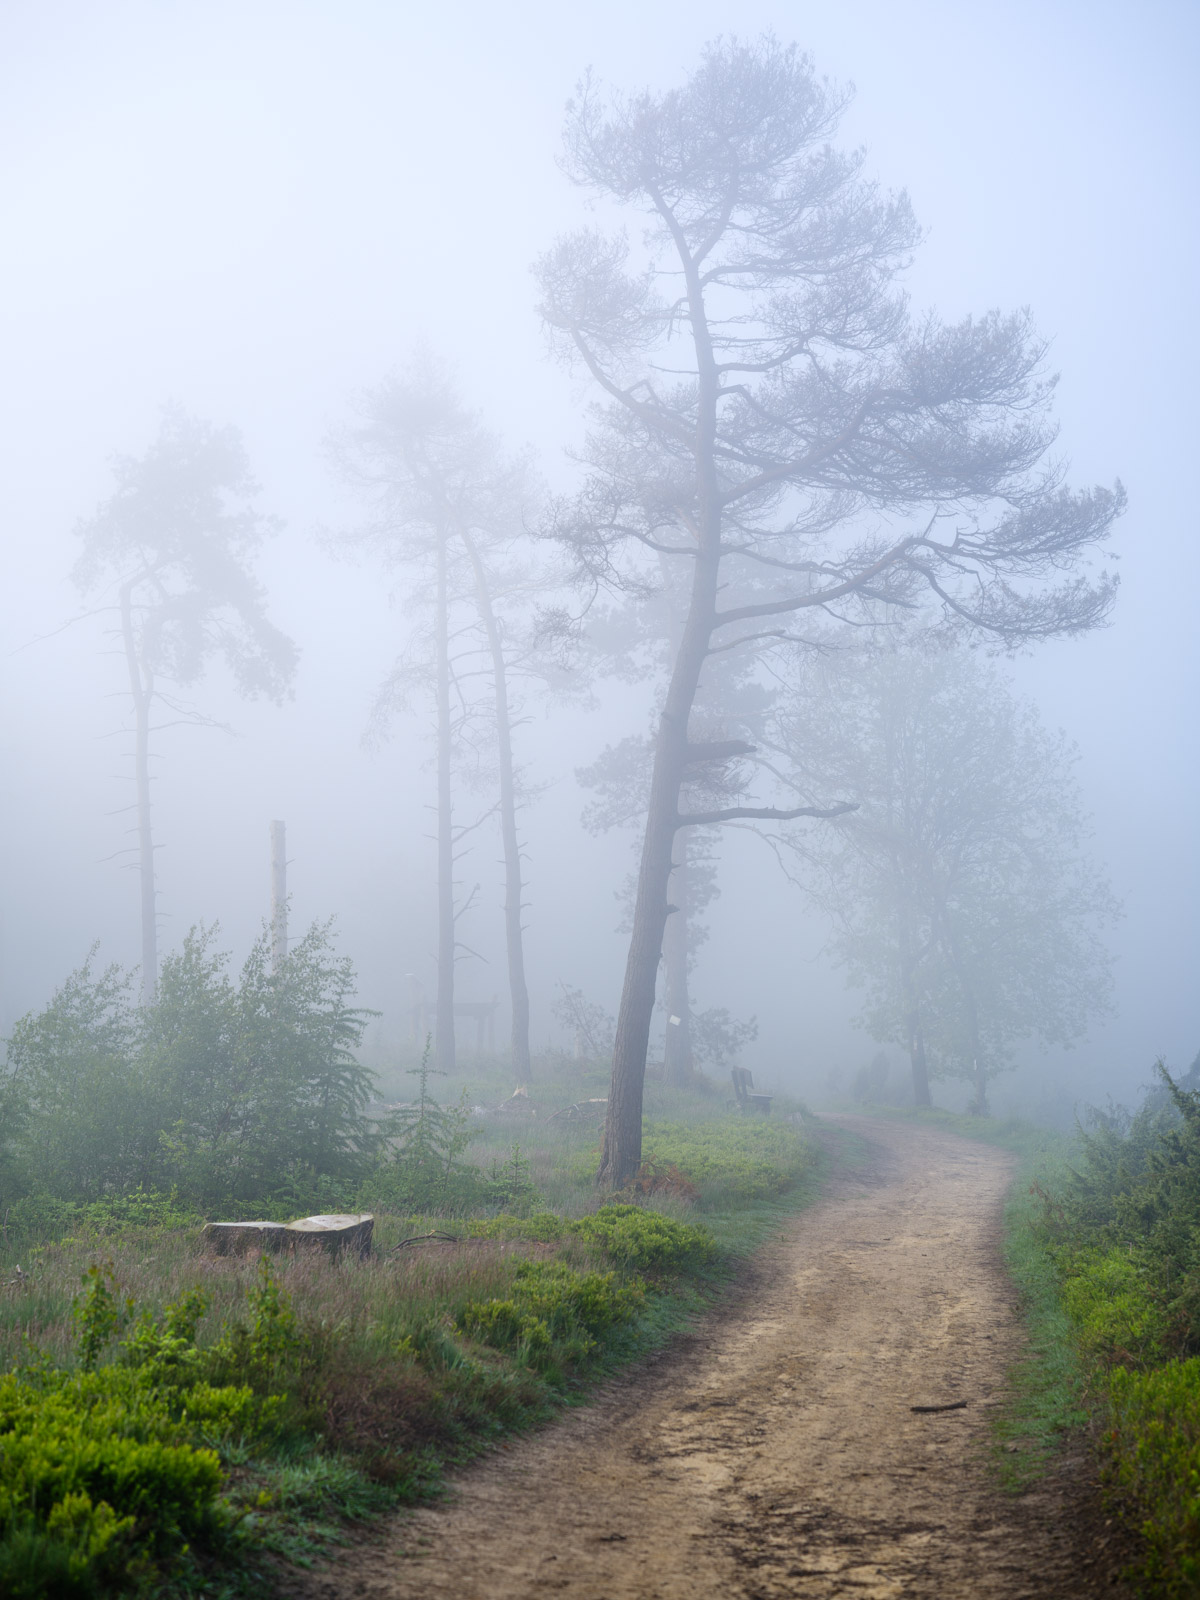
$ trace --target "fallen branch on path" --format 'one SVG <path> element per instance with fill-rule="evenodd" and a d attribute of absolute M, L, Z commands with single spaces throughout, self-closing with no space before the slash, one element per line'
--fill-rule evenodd
<path fill-rule="evenodd" d="M 914 1405 L 910 1407 L 910 1412 L 926 1414 L 951 1411 L 968 1408 L 968 1401 L 964 1399 L 949 1403 L 928 1405 Z"/>

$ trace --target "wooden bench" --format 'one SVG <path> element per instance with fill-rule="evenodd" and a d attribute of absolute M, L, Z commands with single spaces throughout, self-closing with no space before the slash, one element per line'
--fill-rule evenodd
<path fill-rule="evenodd" d="M 735 1067 L 730 1071 L 738 1110 L 751 1110 L 764 1114 L 771 1114 L 773 1096 L 753 1092 L 753 1077 L 749 1069 Z"/>

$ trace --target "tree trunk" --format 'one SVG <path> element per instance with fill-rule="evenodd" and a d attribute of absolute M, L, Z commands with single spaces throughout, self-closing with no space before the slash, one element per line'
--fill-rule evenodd
<path fill-rule="evenodd" d="M 438 529 L 436 594 L 437 808 L 437 866 L 438 934 L 435 1065 L 438 1072 L 451 1072 L 455 1065 L 454 1006 L 454 976 L 456 945 L 454 894 L 454 852 L 452 802 L 452 736 L 451 723 L 447 554 L 444 530 Z"/>
<path fill-rule="evenodd" d="M 633 1177 L 641 1163 L 642 1116 L 646 1057 L 668 906 L 667 894 L 675 838 L 679 825 L 679 797 L 687 763 L 689 719 L 714 628 L 720 566 L 722 513 L 715 450 L 719 374 L 708 330 L 699 269 L 689 254 L 681 248 L 698 373 L 694 462 L 695 514 L 679 520 L 695 540 L 696 549 L 689 603 L 656 740 L 652 780 L 627 964 L 614 1044 L 612 1076 L 597 1185 L 618 1190 Z"/>
<path fill-rule="evenodd" d="M 673 869 L 667 890 L 671 906 L 665 929 L 664 944 L 665 981 L 664 992 L 667 1014 L 664 1048 L 664 1078 L 667 1085 L 678 1088 L 688 1086 L 695 1072 L 690 1026 L 689 963 L 690 872 L 688 853 L 689 830 L 681 828 L 676 835 Z"/>
<path fill-rule="evenodd" d="M 949 917 L 943 913 L 943 923 L 952 964 L 962 997 L 971 1063 L 969 1078 L 973 1087 L 972 1098 L 967 1108 L 969 1114 L 989 1116 L 987 1097 L 987 1071 L 981 1048 L 978 1009 L 973 988 Z"/>
<path fill-rule="evenodd" d="M 914 1102 L 917 1106 L 932 1107 L 932 1101 L 929 1083 L 927 1060 L 919 1013 L 914 1009 L 907 1017 L 908 1047 L 911 1061 Z"/>
<path fill-rule="evenodd" d="M 614 1044 L 613 1069 L 597 1185 L 618 1190 L 635 1174 L 641 1162 L 642 1114 L 646 1057 L 668 907 L 667 890 L 671 873 L 673 847 L 678 825 L 678 801 L 686 764 L 688 719 L 711 631 L 717 566 L 714 556 L 697 556 L 694 601 L 672 678 L 656 741 L 654 767 L 633 918 L 633 926 Z"/>
<path fill-rule="evenodd" d="M 503 646 L 483 564 L 473 541 L 465 533 L 462 538 L 473 567 L 479 613 L 485 625 L 493 667 L 499 779 L 500 822 L 505 868 L 505 926 L 512 1023 L 512 1063 L 517 1085 L 529 1084 L 531 1076 L 529 1029 L 529 1001 L 524 962 L 522 915 L 523 882 L 520 847 L 516 821 L 516 792 L 512 745 L 512 723 Z"/>
<path fill-rule="evenodd" d="M 902 985 L 906 1009 L 907 1046 L 911 1061 L 914 1102 L 916 1106 L 931 1107 L 932 1101 L 929 1084 L 928 1067 L 921 1020 L 920 1003 L 917 990 L 911 931 L 902 925 L 900 938 L 901 944 Z"/>
<path fill-rule="evenodd" d="M 149 760 L 149 720 L 153 696 L 153 677 L 138 658 L 134 631 L 132 594 L 135 579 L 122 586 L 120 593 L 122 633 L 135 719 L 135 781 L 141 928 L 141 1003 L 151 1005 L 157 996 L 157 919 L 154 851 L 151 820 Z"/>

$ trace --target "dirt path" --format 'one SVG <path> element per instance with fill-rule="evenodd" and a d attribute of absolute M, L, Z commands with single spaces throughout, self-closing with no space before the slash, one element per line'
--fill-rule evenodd
<path fill-rule="evenodd" d="M 871 1140 L 870 1165 L 835 1177 L 821 1203 L 794 1219 L 784 1236 L 762 1253 L 735 1301 L 691 1336 L 541 1433 L 493 1454 L 460 1477 L 448 1503 L 399 1518 L 383 1538 L 358 1545 L 287 1592 L 313 1600 L 516 1600 L 562 1593 L 574 1600 L 767 1600 L 776 1596 L 831 1597 L 989 1597 L 1113 1595 L 1104 1532 L 1083 1462 L 1017 1500 L 995 1491 L 987 1469 L 989 1411 L 1002 1400 L 1006 1367 L 1021 1353 L 1023 1336 L 997 1252 L 1000 1208 L 1011 1170 L 1010 1158 L 994 1149 L 902 1123 L 853 1124 Z M 910 1408 L 958 1401 L 967 1409 L 920 1414 Z"/>

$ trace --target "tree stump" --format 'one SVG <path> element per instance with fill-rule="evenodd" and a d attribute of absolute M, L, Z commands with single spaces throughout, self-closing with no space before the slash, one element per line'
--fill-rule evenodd
<path fill-rule="evenodd" d="M 207 1254 L 218 1256 L 287 1252 L 293 1254 L 302 1249 L 322 1249 L 335 1256 L 347 1251 L 363 1259 L 370 1254 L 373 1232 L 373 1214 L 318 1214 L 286 1224 L 261 1220 L 241 1222 L 211 1222 L 205 1224 L 202 1234 L 202 1247 Z"/>

